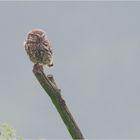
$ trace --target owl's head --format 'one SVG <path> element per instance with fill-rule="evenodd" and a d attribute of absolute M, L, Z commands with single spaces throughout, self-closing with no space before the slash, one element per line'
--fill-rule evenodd
<path fill-rule="evenodd" d="M 42 41 L 46 35 L 46 34 L 43 30 L 39 29 L 35 29 L 33 30 L 27 34 L 27 41 L 33 43 L 38 43 L 42 42 Z"/>

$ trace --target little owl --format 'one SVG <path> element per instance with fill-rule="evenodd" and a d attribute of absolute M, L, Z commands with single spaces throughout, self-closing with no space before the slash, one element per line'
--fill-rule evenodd
<path fill-rule="evenodd" d="M 34 64 L 47 65 L 49 67 L 53 66 L 53 59 L 52 54 L 53 56 L 52 48 L 50 43 L 45 32 L 43 30 L 37 29 L 35 29 L 33 30 L 27 34 L 27 37 L 24 43 L 24 46 L 27 53 L 30 59 Z"/>

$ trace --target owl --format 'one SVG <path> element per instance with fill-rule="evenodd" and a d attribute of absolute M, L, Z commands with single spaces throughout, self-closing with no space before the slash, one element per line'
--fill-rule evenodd
<path fill-rule="evenodd" d="M 44 30 L 39 29 L 35 29 L 33 30 L 27 34 L 27 37 L 24 43 L 24 46 L 27 53 L 30 59 L 34 64 L 47 65 L 49 67 L 53 66 L 53 54 L 51 45 L 47 37 L 46 32 L 42 31 Z"/>

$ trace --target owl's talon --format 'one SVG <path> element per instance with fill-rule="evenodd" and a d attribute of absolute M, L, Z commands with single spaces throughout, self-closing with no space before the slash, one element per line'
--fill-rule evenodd
<path fill-rule="evenodd" d="M 41 65 L 37 63 L 38 64 L 34 64 L 33 69 L 34 72 L 41 71 L 43 71 L 43 65 Z"/>

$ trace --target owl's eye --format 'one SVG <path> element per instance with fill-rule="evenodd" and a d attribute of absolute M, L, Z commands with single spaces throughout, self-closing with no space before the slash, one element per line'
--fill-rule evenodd
<path fill-rule="evenodd" d="M 32 39 L 32 35 L 28 35 L 28 39 Z"/>
<path fill-rule="evenodd" d="M 28 35 L 28 39 L 31 40 L 37 40 L 38 38 L 38 36 L 34 34 L 29 33 L 31 34 Z"/>

